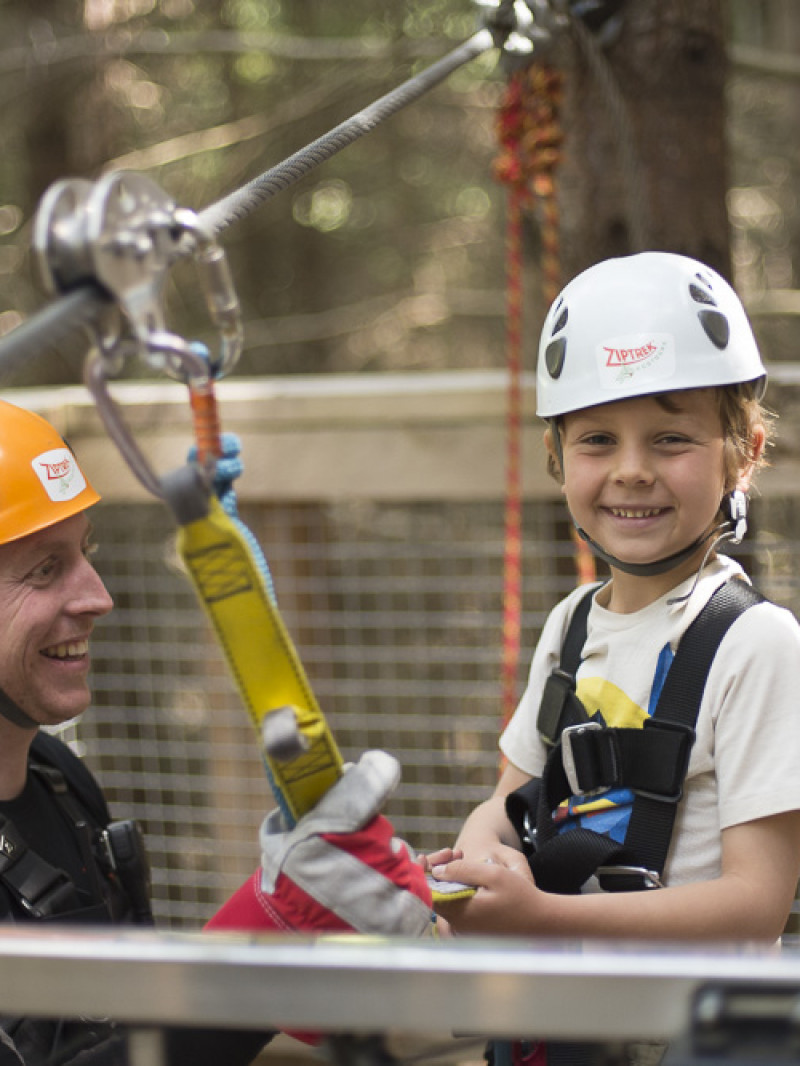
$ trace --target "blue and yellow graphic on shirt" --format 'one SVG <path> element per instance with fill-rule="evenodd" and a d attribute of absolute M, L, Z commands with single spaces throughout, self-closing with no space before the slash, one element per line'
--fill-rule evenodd
<path fill-rule="evenodd" d="M 625 728 L 642 728 L 647 717 L 653 714 L 668 671 L 674 657 L 668 643 L 660 652 L 647 709 L 643 709 L 615 684 L 601 677 L 582 678 L 578 680 L 576 691 L 589 716 L 608 727 Z M 562 802 L 554 813 L 554 820 L 559 827 L 559 833 L 579 826 L 609 836 L 616 841 L 623 843 L 629 822 L 634 794 L 630 789 L 613 788 L 587 794 L 578 794 Z"/>

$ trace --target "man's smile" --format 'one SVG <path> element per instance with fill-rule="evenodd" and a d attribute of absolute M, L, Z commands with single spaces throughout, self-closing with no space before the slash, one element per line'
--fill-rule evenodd
<path fill-rule="evenodd" d="M 88 639 L 75 640 L 77 641 L 64 642 L 53 645 L 42 650 L 41 654 L 48 658 L 62 660 L 76 660 L 81 659 L 88 653 L 89 645 Z"/>

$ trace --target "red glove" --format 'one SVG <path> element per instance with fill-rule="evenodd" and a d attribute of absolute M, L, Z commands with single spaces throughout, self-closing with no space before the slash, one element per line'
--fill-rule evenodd
<path fill-rule="evenodd" d="M 214 915 L 205 928 L 210 931 L 248 931 L 354 932 L 418 936 L 431 927 L 432 900 L 425 874 L 405 843 L 393 837 L 392 825 L 378 812 L 399 781 L 399 763 L 384 751 L 369 751 L 362 756 L 291 831 L 287 831 L 281 811 L 271 811 L 261 826 L 262 866 Z M 310 1044 L 318 1044 L 318 1034 L 292 1031 L 291 1036 Z"/>
<path fill-rule="evenodd" d="M 419 936 L 429 928 L 431 917 L 431 893 L 424 873 L 407 846 L 394 837 L 390 822 L 378 812 L 399 781 L 399 764 L 386 752 L 372 751 L 364 754 L 293 829 L 287 831 L 281 811 L 270 813 L 261 827 L 262 865 L 207 923 L 206 930 L 331 932 L 342 931 L 388 935 Z"/>

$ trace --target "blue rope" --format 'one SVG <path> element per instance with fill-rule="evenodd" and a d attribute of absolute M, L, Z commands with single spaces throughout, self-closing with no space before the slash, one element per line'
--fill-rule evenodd
<path fill-rule="evenodd" d="M 216 463 L 213 481 L 213 488 L 225 512 L 232 520 L 245 539 L 264 581 L 271 604 L 278 605 L 273 579 L 264 553 L 256 537 L 239 516 L 237 498 L 233 483 L 243 472 L 244 466 L 241 457 L 241 440 L 236 434 L 226 432 L 221 435 L 221 444 L 222 454 Z M 189 455 L 189 461 L 197 461 L 197 447 L 192 445 Z"/>

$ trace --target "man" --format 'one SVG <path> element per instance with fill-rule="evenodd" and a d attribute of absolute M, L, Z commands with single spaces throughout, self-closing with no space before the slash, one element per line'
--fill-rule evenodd
<path fill-rule="evenodd" d="M 135 861 L 137 838 L 134 822 L 111 822 L 103 795 L 92 775 L 66 745 L 39 728 L 68 722 L 89 708 L 90 639 L 95 622 L 111 610 L 113 602 L 91 562 L 92 530 L 86 511 L 100 500 L 65 443 L 45 419 L 0 400 L 0 682 L 0 920 L 90 924 L 150 922 L 146 862 Z M 208 924 L 215 929 L 288 930 L 354 929 L 412 934 L 422 932 L 429 919 L 430 898 L 421 869 L 392 837 L 390 825 L 377 813 L 396 782 L 396 764 L 385 753 L 367 753 L 291 832 L 272 813 L 262 830 L 263 865 Z M 123 1041 L 112 1025 L 16 1018 L 0 1020 L 0 1064 L 108 1066 L 124 1061 Z M 173 1064 L 224 1061 L 230 1066 L 250 1061 L 271 1034 L 179 1031 L 168 1034 L 168 1057 Z M 346 852 L 341 899 L 331 890 L 338 856 Z M 326 904 L 307 905 L 323 875 L 327 883 Z M 134 861 L 115 862 L 114 845 L 121 835 Z M 359 859 L 370 893 L 360 892 L 359 878 L 352 875 L 352 857 Z"/>

